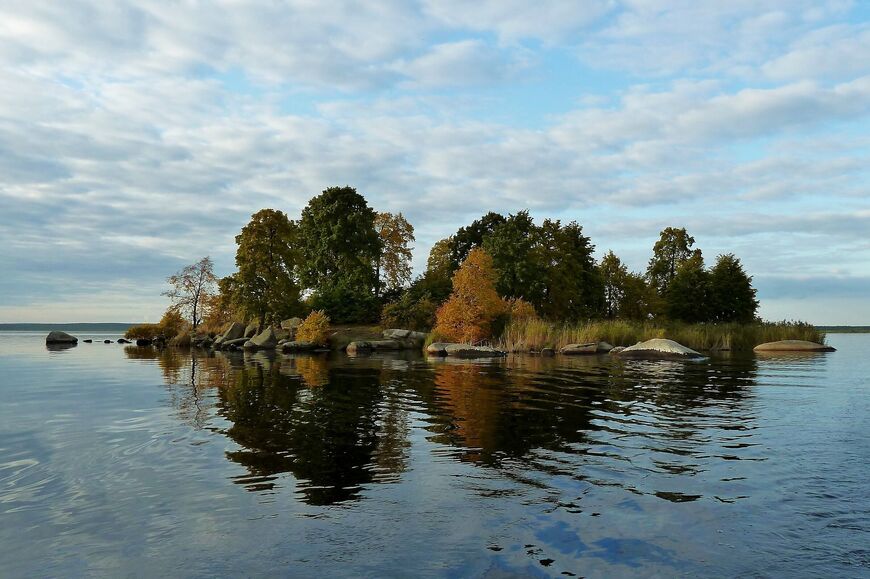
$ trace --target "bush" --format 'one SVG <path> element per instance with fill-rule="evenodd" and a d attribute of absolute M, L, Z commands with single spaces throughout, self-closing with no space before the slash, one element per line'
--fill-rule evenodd
<path fill-rule="evenodd" d="M 310 313 L 297 329 L 296 336 L 296 340 L 300 341 L 309 342 L 323 346 L 327 345 L 329 333 L 330 319 L 323 311 L 315 310 Z"/>
<path fill-rule="evenodd" d="M 399 299 L 384 306 L 382 311 L 381 324 L 386 328 L 399 328 L 420 331 L 429 331 L 434 325 L 437 306 L 430 298 L 428 294 L 424 294 L 421 298 L 415 300 L 409 292 L 405 292 Z"/>
<path fill-rule="evenodd" d="M 130 340 L 141 339 L 153 340 L 157 337 L 162 335 L 162 330 L 158 324 L 141 324 L 129 327 L 124 335 L 125 338 Z"/>

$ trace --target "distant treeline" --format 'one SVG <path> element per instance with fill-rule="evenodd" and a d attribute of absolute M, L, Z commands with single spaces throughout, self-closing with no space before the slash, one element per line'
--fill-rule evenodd
<path fill-rule="evenodd" d="M 30 331 L 32 332 L 56 330 L 69 332 L 110 333 L 123 333 L 134 324 L 128 323 L 0 323 L 0 331 Z"/>
<path fill-rule="evenodd" d="M 817 326 L 817 329 L 825 333 L 870 333 L 870 326 Z"/>

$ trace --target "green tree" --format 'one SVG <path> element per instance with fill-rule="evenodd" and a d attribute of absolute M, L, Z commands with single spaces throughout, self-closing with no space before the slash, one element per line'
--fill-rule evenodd
<path fill-rule="evenodd" d="M 669 227 L 660 232 L 660 239 L 654 244 L 653 255 L 648 265 L 647 276 L 650 284 L 654 286 L 660 295 L 665 295 L 671 282 L 674 278 L 680 265 L 692 256 L 692 247 L 695 241 L 693 237 L 688 235 L 685 228 L 675 228 Z"/>
<path fill-rule="evenodd" d="M 545 274 L 544 261 L 540 259 L 541 229 L 535 224 L 527 211 L 520 211 L 497 225 L 483 238 L 482 246 L 492 258 L 497 275 L 496 288 L 501 296 L 515 298 L 523 298 L 538 307 L 543 301 Z"/>
<path fill-rule="evenodd" d="M 458 230 L 455 235 L 451 236 L 451 276 L 467 258 L 470 252 L 473 248 L 482 246 L 484 238 L 490 234 L 499 225 L 503 224 L 506 220 L 504 216 L 494 212 L 490 212 L 468 225 Z"/>
<path fill-rule="evenodd" d="M 452 280 L 453 270 L 451 256 L 452 238 L 448 237 L 435 243 L 431 249 L 428 257 L 426 271 L 414 281 L 409 289 L 410 294 L 415 301 L 426 297 L 438 304 L 442 303 L 450 294 L 452 290 Z"/>
<path fill-rule="evenodd" d="M 604 286 L 604 315 L 608 318 L 613 319 L 618 318 L 623 319 L 646 320 L 655 315 L 659 308 L 660 299 L 655 290 L 646 281 L 643 276 L 629 271 L 619 258 L 610 250 L 602 259 L 598 267 Z"/>
<path fill-rule="evenodd" d="M 668 318 L 689 323 L 702 323 L 710 320 L 710 273 L 705 269 L 703 257 L 700 250 L 696 249 L 688 259 L 683 260 L 678 267 L 675 275 L 669 284 L 665 298 Z"/>
<path fill-rule="evenodd" d="M 732 254 L 718 255 L 715 265 L 711 268 L 709 277 L 711 296 L 711 316 L 714 321 L 723 322 L 730 322 L 749 323 L 755 320 L 759 303 L 756 297 L 756 290 L 752 286 L 752 279 L 745 271 L 739 259 Z"/>
<path fill-rule="evenodd" d="M 412 244 L 415 240 L 414 229 L 401 213 L 393 214 L 384 212 L 376 214 L 374 226 L 381 240 L 382 248 L 376 266 L 378 282 L 377 295 L 384 291 L 390 291 L 395 292 L 406 285 L 410 280 L 411 276 Z"/>
<path fill-rule="evenodd" d="M 618 317 L 623 306 L 626 290 L 626 281 L 629 275 L 628 269 L 612 251 L 609 251 L 602 259 L 599 265 L 599 270 L 601 275 L 604 288 L 604 314 L 606 318 L 613 319 Z"/>
<path fill-rule="evenodd" d="M 594 247 L 589 238 L 583 235 L 581 226 L 574 221 L 562 226 L 560 221 L 546 219 L 541 226 L 541 244 L 538 261 L 543 272 L 544 286 L 542 303 L 533 303 L 538 311 L 548 318 L 573 321 L 595 317 L 602 314 L 604 307 L 604 284 L 593 257 Z"/>
<path fill-rule="evenodd" d="M 184 267 L 178 272 L 166 279 L 171 288 L 162 294 L 170 298 L 172 305 L 180 314 L 189 318 L 191 326 L 194 332 L 202 320 L 209 300 L 215 292 L 217 279 L 213 271 L 213 261 L 207 256 L 197 262 Z"/>
<path fill-rule="evenodd" d="M 232 288 L 235 303 L 247 315 L 256 317 L 262 327 L 268 321 L 275 321 L 301 313 L 300 292 L 298 277 L 299 254 L 297 250 L 298 236 L 298 227 L 285 213 L 272 209 L 264 209 L 252 215 L 250 221 L 235 238 L 238 246 L 236 256 L 237 273 L 232 276 L 231 281 L 224 282 L 228 288 Z"/>
<path fill-rule="evenodd" d="M 302 213 L 299 228 L 302 261 L 301 278 L 305 286 L 313 291 L 312 304 L 315 308 L 325 310 L 333 322 L 339 323 L 376 320 L 381 312 L 375 296 L 378 281 L 377 264 L 381 255 L 382 241 L 375 227 L 375 212 L 368 205 L 364 197 L 351 187 L 330 187 L 311 200 Z"/>

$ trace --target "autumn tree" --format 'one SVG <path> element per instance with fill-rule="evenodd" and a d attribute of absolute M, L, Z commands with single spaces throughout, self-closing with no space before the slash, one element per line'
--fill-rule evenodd
<path fill-rule="evenodd" d="M 495 287 L 497 276 L 491 256 L 480 247 L 472 249 L 453 277 L 453 290 L 448 300 L 439 309 L 436 315 L 435 332 L 446 339 L 460 342 L 473 343 L 492 337 L 494 322 L 505 313 L 506 307 L 505 303 L 499 296 Z"/>
<path fill-rule="evenodd" d="M 376 269 L 378 282 L 376 294 L 380 295 L 381 291 L 395 291 L 405 286 L 410 280 L 411 276 L 412 244 L 415 240 L 414 229 L 401 213 L 395 214 L 383 212 L 376 215 L 374 223 L 374 227 L 380 237 L 382 249 L 377 261 Z"/>
<path fill-rule="evenodd" d="M 205 312 L 206 303 L 215 292 L 217 279 L 213 271 L 213 261 L 207 256 L 193 264 L 186 266 L 175 274 L 166 279 L 171 288 L 161 294 L 170 298 L 173 308 L 189 319 L 192 329 L 196 330 Z"/>
<path fill-rule="evenodd" d="M 224 283 L 233 293 L 234 301 L 246 315 L 255 316 L 262 327 L 268 321 L 278 320 L 298 314 L 301 309 L 298 276 L 299 253 L 297 249 L 299 235 L 297 225 L 280 210 L 264 209 L 253 215 L 250 221 L 235 238 L 238 246 L 236 256 L 237 273 Z"/>
<path fill-rule="evenodd" d="M 759 303 L 756 297 L 756 290 L 752 286 L 752 277 L 746 273 L 739 259 L 732 254 L 718 255 L 715 265 L 710 270 L 709 281 L 710 285 L 711 319 L 718 322 L 730 322 L 749 323 L 755 320 Z"/>
<path fill-rule="evenodd" d="M 647 278 L 660 295 L 664 296 L 667 292 L 669 285 L 676 275 L 679 267 L 682 263 L 692 257 L 692 247 L 695 241 L 693 237 L 689 236 L 685 228 L 678 228 L 668 227 L 661 232 L 659 240 L 655 244 L 653 250 L 653 256 L 650 260 L 647 270 Z"/>

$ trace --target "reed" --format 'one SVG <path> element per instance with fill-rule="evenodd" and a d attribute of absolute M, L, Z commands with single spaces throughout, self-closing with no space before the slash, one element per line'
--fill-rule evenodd
<path fill-rule="evenodd" d="M 812 325 L 802 322 L 761 322 L 749 324 L 691 324 L 640 322 L 620 320 L 591 321 L 574 324 L 551 322 L 539 319 L 510 321 L 495 344 L 498 348 L 511 352 L 523 352 L 547 347 L 558 349 L 568 344 L 604 341 L 616 346 L 627 346 L 653 338 L 668 338 L 696 350 L 717 350 L 748 351 L 762 343 L 790 339 L 804 340 L 824 343 L 824 334 Z"/>

